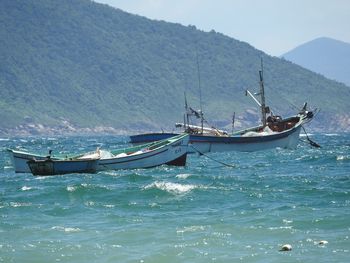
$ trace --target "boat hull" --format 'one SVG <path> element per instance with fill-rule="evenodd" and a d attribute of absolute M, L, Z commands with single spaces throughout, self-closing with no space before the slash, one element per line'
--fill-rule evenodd
<path fill-rule="evenodd" d="M 191 134 L 189 140 L 188 153 L 194 153 L 198 152 L 202 153 L 211 152 L 239 151 L 244 152 L 250 152 L 264 150 L 274 148 L 282 148 L 295 149 L 298 143 L 301 127 L 301 123 L 288 130 L 268 135 L 245 137 L 240 135 L 234 136 L 208 136 Z M 131 143 L 136 144 L 143 143 L 159 139 L 165 139 L 176 134 L 164 133 L 149 133 L 147 134 L 143 134 L 132 136 L 130 136 Z"/>
<path fill-rule="evenodd" d="M 122 157 L 115 156 L 117 157 L 106 159 L 100 159 L 97 169 L 100 170 L 131 169 L 148 168 L 166 164 L 170 165 L 183 166 L 186 164 L 187 151 L 189 139 L 189 135 L 181 136 L 181 139 L 175 141 L 163 147 L 160 147 L 151 151 L 141 153 Z"/>
<path fill-rule="evenodd" d="M 193 153 L 200 152 L 198 153 L 215 152 L 235 151 L 244 152 L 251 152 L 270 149 L 275 148 L 281 148 L 292 149 L 296 148 L 299 140 L 301 125 L 288 131 L 270 135 L 260 136 L 247 137 L 237 136 L 226 137 L 204 136 L 194 135 L 190 137 L 189 152 Z"/>
<path fill-rule="evenodd" d="M 11 160 L 14 167 L 16 173 L 30 173 L 31 171 L 27 163 L 29 161 L 34 159 L 39 160 L 46 160 L 48 156 L 44 156 L 30 153 L 9 149 L 7 150 L 10 154 Z M 58 160 L 58 158 L 52 158 L 52 160 Z"/>
<path fill-rule="evenodd" d="M 28 165 L 33 175 L 39 175 L 43 176 L 52 175 L 57 175 L 73 173 L 95 173 L 97 168 L 98 159 L 82 160 L 57 160 L 47 159 L 45 160 L 32 160 L 28 161 Z"/>

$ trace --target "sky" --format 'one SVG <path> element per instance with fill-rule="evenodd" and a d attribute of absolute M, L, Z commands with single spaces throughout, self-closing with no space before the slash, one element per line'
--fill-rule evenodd
<path fill-rule="evenodd" d="M 350 0 L 93 0 L 97 2 L 104 3 L 130 13 L 140 15 L 152 19 L 178 23 L 186 26 L 195 25 L 198 29 L 206 31 L 214 30 L 241 41 L 246 42 L 272 56 L 279 56 L 302 44 L 319 37 L 328 37 L 350 43 Z"/>

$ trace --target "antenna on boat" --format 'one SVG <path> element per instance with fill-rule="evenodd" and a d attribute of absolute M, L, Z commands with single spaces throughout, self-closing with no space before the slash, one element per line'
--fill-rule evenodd
<path fill-rule="evenodd" d="M 200 110 L 201 126 L 201 132 L 203 135 L 203 130 L 204 122 L 202 106 L 202 100 L 201 83 L 200 73 L 199 64 L 198 53 L 197 48 L 197 44 L 196 46 L 196 56 L 197 70 L 198 80 L 199 92 L 200 106 Z"/>

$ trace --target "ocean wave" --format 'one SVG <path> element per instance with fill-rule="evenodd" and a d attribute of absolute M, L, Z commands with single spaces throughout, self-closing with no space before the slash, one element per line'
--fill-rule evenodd
<path fill-rule="evenodd" d="M 278 227 L 270 227 L 267 229 L 272 230 L 287 229 L 293 229 L 293 226 L 280 226 Z"/>
<path fill-rule="evenodd" d="M 23 191 L 27 191 L 32 189 L 32 187 L 24 186 L 20 189 Z"/>
<path fill-rule="evenodd" d="M 199 225 L 192 225 L 194 226 L 185 227 L 177 230 L 176 232 L 179 234 L 181 234 L 187 232 L 192 232 L 203 231 L 205 230 L 205 226 Z"/>
<path fill-rule="evenodd" d="M 341 161 L 350 160 L 350 156 L 346 155 L 338 155 L 336 158 L 337 161 Z"/>
<path fill-rule="evenodd" d="M 95 192 L 102 190 L 103 191 L 109 190 L 111 189 L 107 186 L 103 185 L 98 185 L 83 183 L 76 185 L 68 185 L 66 188 L 67 191 L 69 192 L 84 191 L 88 191 L 92 190 Z"/>
<path fill-rule="evenodd" d="M 190 174 L 179 174 L 175 176 L 177 177 L 175 178 L 182 179 L 186 179 L 192 175 Z"/>
<path fill-rule="evenodd" d="M 77 187 L 78 186 L 67 186 L 67 188 L 66 188 L 68 192 L 72 192 L 76 191 Z"/>
<path fill-rule="evenodd" d="M 58 230 L 59 231 L 71 233 L 72 232 L 80 232 L 81 230 L 80 228 L 66 227 L 59 226 L 55 226 L 50 229 L 54 230 Z"/>
<path fill-rule="evenodd" d="M 187 184 L 186 185 L 177 183 L 165 182 L 161 182 L 157 181 L 144 187 L 145 190 L 152 189 L 157 189 L 171 193 L 176 194 L 182 194 L 187 193 L 196 188 L 199 186 Z"/>
<path fill-rule="evenodd" d="M 17 208 L 18 207 L 28 207 L 32 206 L 32 203 L 24 203 L 14 202 L 10 202 L 10 206 L 13 207 Z"/>
<path fill-rule="evenodd" d="M 328 133 L 323 135 L 331 137 L 335 136 L 339 136 L 339 134 L 333 133 Z"/>

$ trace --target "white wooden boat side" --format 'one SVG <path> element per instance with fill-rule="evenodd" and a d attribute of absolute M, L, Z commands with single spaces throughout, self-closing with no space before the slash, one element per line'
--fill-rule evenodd
<path fill-rule="evenodd" d="M 164 164 L 170 164 L 174 161 L 180 158 L 186 158 L 189 135 L 185 134 L 186 135 L 181 135 L 165 140 L 166 144 L 160 144 L 152 149 L 145 149 L 145 151 L 118 157 L 118 155 L 112 158 L 104 159 L 100 159 L 98 165 L 98 170 L 130 169 L 146 168 L 153 167 Z M 146 147 L 139 146 L 140 149 Z M 147 145 L 151 145 L 153 144 L 145 144 Z"/>

